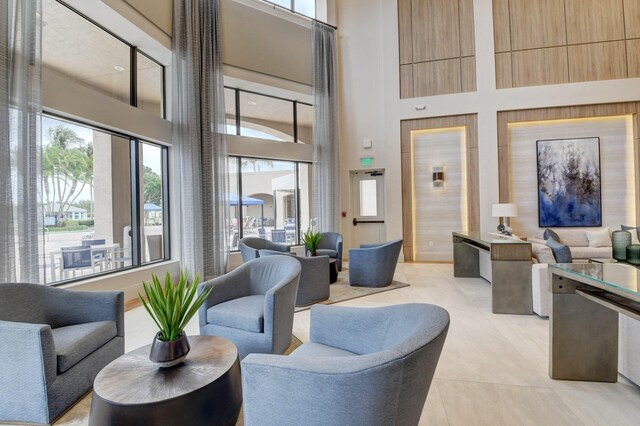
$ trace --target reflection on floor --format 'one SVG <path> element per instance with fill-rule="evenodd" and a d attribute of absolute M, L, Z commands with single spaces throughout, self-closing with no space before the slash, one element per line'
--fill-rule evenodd
<path fill-rule="evenodd" d="M 449 333 L 422 416 L 420 425 L 636 425 L 640 416 L 640 389 L 622 378 L 615 384 L 556 381 L 549 379 L 547 371 L 548 321 L 533 315 L 495 315 L 491 313 L 490 285 L 482 279 L 453 279 L 451 265 L 417 264 L 400 264 L 394 278 L 399 281 L 409 283 L 408 287 L 351 300 L 338 304 L 344 306 L 371 307 L 393 304 L 420 302 L 441 305 L 451 313 L 451 324 Z M 150 342 L 154 333 L 153 325 L 141 307 L 126 313 L 126 350 L 130 351 Z M 294 334 L 304 342 L 309 338 L 309 310 L 295 314 Z M 86 425 L 86 418 L 65 417 L 55 425 Z M 197 317 L 188 326 L 188 334 L 198 333 Z"/>

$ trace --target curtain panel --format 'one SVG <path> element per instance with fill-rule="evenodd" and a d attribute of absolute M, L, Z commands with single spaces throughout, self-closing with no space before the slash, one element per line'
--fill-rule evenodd
<path fill-rule="evenodd" d="M 228 261 L 228 223 L 229 217 L 227 149 L 225 133 L 225 115 L 223 71 L 219 30 L 219 0 L 174 0 L 172 95 L 173 142 L 176 149 L 181 182 L 179 203 L 181 212 L 180 233 L 181 263 L 193 275 L 198 274 L 205 280 L 226 272 Z"/>
<path fill-rule="evenodd" d="M 41 251 L 43 240 L 43 231 L 40 199 L 41 195 L 41 115 L 42 111 L 41 92 L 42 77 L 41 66 L 41 0 L 2 0 L 0 4 L 0 282 L 42 282 Z"/>
<path fill-rule="evenodd" d="M 339 142 L 337 84 L 336 44 L 335 29 L 321 22 L 313 21 L 312 30 L 314 117 L 313 137 L 314 145 L 314 170 L 313 174 L 312 215 L 316 222 L 314 228 L 324 232 L 331 231 L 338 232 L 340 221 L 339 152 Z"/>

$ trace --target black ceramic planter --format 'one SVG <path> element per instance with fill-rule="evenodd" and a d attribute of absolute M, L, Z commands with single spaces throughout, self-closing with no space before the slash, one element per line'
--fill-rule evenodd
<path fill-rule="evenodd" d="M 152 362 L 157 363 L 159 367 L 166 368 L 175 366 L 181 363 L 187 356 L 190 350 L 189 342 L 186 334 L 182 333 L 178 339 L 173 341 L 163 341 L 159 339 L 159 332 L 154 339 L 151 348 L 149 358 Z"/>

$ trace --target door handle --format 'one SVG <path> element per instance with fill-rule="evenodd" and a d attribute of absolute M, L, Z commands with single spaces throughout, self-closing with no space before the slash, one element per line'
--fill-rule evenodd
<path fill-rule="evenodd" d="M 357 226 L 358 222 L 357 218 L 353 218 L 353 225 L 356 226 Z"/>
<path fill-rule="evenodd" d="M 353 225 L 356 226 L 357 226 L 358 223 L 369 224 L 383 224 L 386 222 L 383 220 L 378 220 L 364 221 L 360 221 L 356 218 L 353 218 Z"/>

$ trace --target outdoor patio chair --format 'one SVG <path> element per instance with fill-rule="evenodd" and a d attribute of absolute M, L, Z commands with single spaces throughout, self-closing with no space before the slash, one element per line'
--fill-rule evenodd
<path fill-rule="evenodd" d="M 75 277 L 77 271 L 87 269 L 92 269 L 93 273 L 98 267 L 102 272 L 103 268 L 103 263 L 101 259 L 99 260 L 91 255 L 91 246 L 76 246 L 72 247 L 61 247 L 61 271 L 62 279 L 66 279 L 68 271 L 73 272 L 73 277 Z"/>

